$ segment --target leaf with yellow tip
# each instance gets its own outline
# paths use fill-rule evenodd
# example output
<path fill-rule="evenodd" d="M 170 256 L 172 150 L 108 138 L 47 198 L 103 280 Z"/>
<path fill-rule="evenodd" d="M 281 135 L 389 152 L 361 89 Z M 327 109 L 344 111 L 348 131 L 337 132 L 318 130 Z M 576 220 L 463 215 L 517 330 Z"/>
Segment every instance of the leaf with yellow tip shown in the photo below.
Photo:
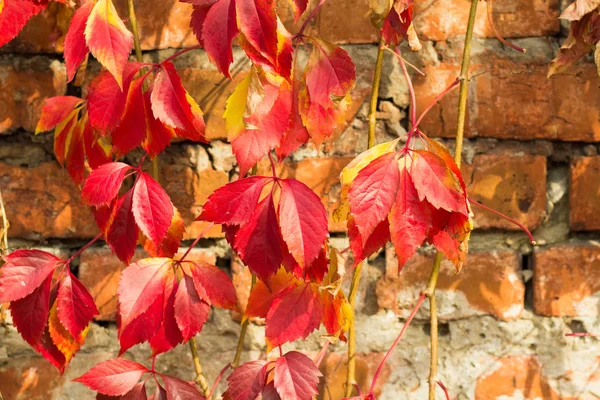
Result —
<path fill-rule="evenodd" d="M 48 323 L 49 334 L 53 342 L 58 349 L 65 357 L 65 364 L 68 364 L 75 354 L 84 343 L 89 331 L 89 325 L 75 338 L 71 335 L 61 323 L 58 316 L 57 307 L 57 302 L 56 300 L 50 311 Z"/>

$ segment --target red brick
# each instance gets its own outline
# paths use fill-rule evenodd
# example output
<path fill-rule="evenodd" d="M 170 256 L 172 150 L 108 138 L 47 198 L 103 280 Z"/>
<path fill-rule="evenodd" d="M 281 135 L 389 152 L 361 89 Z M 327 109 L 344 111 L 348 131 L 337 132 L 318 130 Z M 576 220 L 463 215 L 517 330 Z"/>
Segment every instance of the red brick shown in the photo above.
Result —
<path fill-rule="evenodd" d="M 558 0 L 508 0 L 494 2 L 492 8 L 493 20 L 500 33 L 505 37 L 525 37 L 554 35 L 559 32 L 559 15 Z M 470 5 L 470 0 L 426 0 L 415 2 L 415 26 L 419 37 L 423 40 L 443 41 L 453 36 L 465 35 Z M 475 35 L 481 37 L 496 37 L 488 21 L 486 10 L 487 3 L 480 2 L 475 23 Z"/>
<path fill-rule="evenodd" d="M 108 248 L 92 248 L 84 251 L 80 257 L 79 278 L 88 289 L 92 295 L 100 313 L 96 318 L 98 320 L 114 320 L 117 307 L 117 291 L 122 270 L 126 267 Z M 216 262 L 216 255 L 204 249 L 194 248 L 186 258 L 190 260 L 201 260 L 213 264 Z M 133 262 L 148 256 L 142 249 L 138 249 L 132 261 Z M 183 254 L 185 248 L 180 251 L 179 255 Z"/>
<path fill-rule="evenodd" d="M 597 209 L 600 192 L 600 157 L 577 157 L 572 160 L 570 172 L 571 176 L 569 192 L 570 214 L 570 225 L 572 229 L 577 231 L 596 230 L 600 229 L 600 216 Z"/>
<path fill-rule="evenodd" d="M 446 261 L 442 262 L 438 284 L 438 314 L 440 319 L 445 320 L 488 314 L 503 320 L 513 320 L 519 317 L 524 307 L 524 285 L 521 279 L 521 269 L 518 254 L 512 251 L 503 250 L 488 252 L 473 252 L 468 255 L 467 260 L 461 272 L 457 275 L 452 264 Z M 427 284 L 434 257 L 417 254 L 406 264 L 398 276 L 397 269 L 397 261 L 393 247 L 386 249 L 386 275 L 377 282 L 377 297 L 379 307 L 393 310 L 403 317 L 407 317 L 418 299 L 420 292 L 424 290 Z"/>
<path fill-rule="evenodd" d="M 546 316 L 592 316 L 597 317 L 599 312 L 600 274 L 600 248 L 593 244 L 566 244 L 538 250 L 534 254 L 534 277 L 533 281 L 534 311 L 538 314 Z"/>
<path fill-rule="evenodd" d="M 539 228 L 546 214 L 546 158 L 542 156 L 526 155 L 491 154 L 475 156 L 472 165 L 462 169 L 471 171 L 463 173 L 469 195 L 472 199 L 506 215 L 516 220 L 531 229 Z M 494 214 L 476 206 L 472 206 L 475 216 L 473 225 L 477 228 L 496 228 L 512 230 L 519 230 L 516 225 Z"/>
<path fill-rule="evenodd" d="M 336 399 L 340 399 L 344 397 L 345 385 L 347 370 L 347 355 L 344 353 L 328 353 L 324 359 L 320 367 L 321 372 L 326 378 L 321 380 L 318 400 Z M 369 391 L 373 376 L 379 365 L 383 357 L 383 353 L 356 353 L 356 381 L 363 394 L 369 393 Z M 390 376 L 392 370 L 389 363 L 384 366 L 374 389 L 374 396 L 379 396 L 383 388 Z"/>
<path fill-rule="evenodd" d="M 298 162 L 288 161 L 278 165 L 277 169 L 277 173 L 280 178 L 294 178 L 304 183 L 310 188 L 320 197 L 328 212 L 329 220 L 329 230 L 332 232 L 343 232 L 347 229 L 345 222 L 337 222 L 333 221 L 333 212 L 339 204 L 340 190 L 339 175 L 342 170 L 352 159 L 351 157 L 329 157 L 325 158 L 307 158 Z M 262 162 L 259 166 L 259 174 L 266 175 L 271 175 L 270 164 L 267 162 Z"/>
<path fill-rule="evenodd" d="M 205 229 L 208 224 L 204 222 L 194 222 L 194 219 L 200 214 L 202 206 L 210 194 L 218 188 L 228 183 L 229 179 L 228 174 L 222 171 L 216 171 L 209 167 L 198 171 L 184 164 L 173 164 L 164 166 L 161 171 L 161 183 L 171 198 L 173 204 L 177 207 L 183 218 L 186 226 L 186 232 L 185 237 L 190 239 L 195 238 Z M 222 233 L 219 226 L 214 226 L 204 235 L 207 237 L 221 237 Z"/>
<path fill-rule="evenodd" d="M 16 399 L 39 400 L 46 400 L 52 398 L 52 393 L 53 389 L 61 385 L 64 381 L 57 369 L 52 366 L 49 362 L 40 357 L 33 357 L 29 358 L 11 358 L 10 364 L 0 367 L 0 392 L 5 400 Z"/>
<path fill-rule="evenodd" d="M 478 377 L 475 390 L 475 399 L 480 400 L 493 400 L 506 397 L 507 398 L 533 399 L 555 400 L 562 399 L 567 400 L 567 398 L 563 397 L 552 388 L 543 374 L 542 367 L 535 356 L 512 356 L 502 358 L 496 361 L 495 368 Z"/>
<path fill-rule="evenodd" d="M 547 65 L 519 63 L 489 55 L 484 61 L 472 62 L 466 125 L 466 137 L 488 137 L 525 140 L 538 139 L 595 142 L 600 140 L 600 130 L 597 125 L 600 105 L 600 88 L 592 83 L 597 77 L 596 65 L 590 64 L 581 64 L 570 70 L 569 74 L 546 78 Z M 424 67 L 425 77 L 416 76 L 414 80 L 418 111 L 431 104 L 435 96 L 459 76 L 459 64 L 443 63 L 436 66 Z M 449 94 L 425 117 L 421 126 L 425 133 L 431 136 L 453 137 L 455 133 L 458 99 L 458 89 Z"/>
<path fill-rule="evenodd" d="M 7 216 L 10 223 L 9 236 L 39 240 L 43 238 L 90 238 L 95 236 L 98 232 L 89 208 L 81 202 L 79 189 L 72 182 L 67 172 L 54 163 L 45 163 L 33 168 L 21 167 L 0 163 L 0 183 L 2 187 Z"/>
<path fill-rule="evenodd" d="M 0 65 L 0 134 L 20 128 L 30 131 L 34 131 L 40 116 L 40 111 L 46 99 L 50 97 L 64 94 L 66 89 L 66 77 L 64 67 L 57 61 L 52 61 L 45 59 L 41 59 L 30 62 L 24 62 L 22 66 L 16 67 L 9 65 Z"/>

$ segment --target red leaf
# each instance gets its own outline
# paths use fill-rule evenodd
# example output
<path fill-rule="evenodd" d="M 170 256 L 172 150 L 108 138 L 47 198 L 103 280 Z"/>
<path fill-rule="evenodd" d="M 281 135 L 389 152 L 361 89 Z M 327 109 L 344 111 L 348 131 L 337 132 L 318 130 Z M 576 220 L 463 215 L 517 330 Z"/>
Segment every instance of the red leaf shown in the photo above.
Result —
<path fill-rule="evenodd" d="M 267 377 L 266 370 L 269 364 L 266 361 L 260 360 L 248 362 L 236 368 L 232 374 L 227 378 L 228 384 L 228 388 L 224 396 L 224 398 L 232 400 L 255 400 L 261 392 L 266 384 Z"/>
<path fill-rule="evenodd" d="M 121 162 L 113 162 L 102 165 L 91 172 L 84 185 L 82 191 L 82 198 L 89 204 L 97 207 L 108 204 L 114 200 L 117 196 L 126 174 L 133 167 Z"/>
<path fill-rule="evenodd" d="M 120 355 L 136 344 L 142 343 L 151 340 L 158 332 L 161 326 L 163 317 L 164 300 L 164 296 L 158 296 L 145 312 L 125 326 L 121 324 L 120 314 L 117 314 L 117 325 L 119 332 Z"/>
<path fill-rule="evenodd" d="M 0 47 L 3 46 L 17 36 L 31 18 L 39 13 L 46 8 L 47 3 L 43 2 L 36 2 L 29 0 L 7 0 L 3 1 L 0 13 Z"/>
<path fill-rule="evenodd" d="M 85 37 L 90 51 L 99 62 L 113 75 L 121 89 L 123 89 L 123 72 L 133 45 L 133 35 L 127 29 L 123 22 L 118 15 L 116 10 L 111 0 L 99 0 L 94 6 L 87 21 L 85 32 Z"/>
<path fill-rule="evenodd" d="M 180 246 L 185 230 L 184 222 L 179 212 L 174 207 L 174 214 L 166 238 L 163 240 L 158 248 L 142 234 L 142 243 L 147 253 L 152 257 L 165 257 L 172 258 L 177 252 Z"/>
<path fill-rule="evenodd" d="M 162 187 L 146 173 L 141 171 L 133 189 L 133 213 L 136 223 L 142 232 L 158 247 L 168 232 L 174 213 L 174 209 L 169 197 Z"/>
<path fill-rule="evenodd" d="M 272 178 L 261 176 L 255 176 L 232 182 L 218 189 L 210 195 L 203 207 L 199 219 L 220 224 L 237 225 L 242 225 L 248 222 L 256 208 L 259 199 L 264 187 Z"/>
<path fill-rule="evenodd" d="M 349 201 L 354 221 L 361 235 L 362 242 L 365 243 L 379 224 L 386 218 L 395 200 L 400 182 L 399 166 L 396 157 L 396 153 L 389 153 L 381 156 L 373 161 L 359 172 L 352 184 L 348 194 Z"/>
<path fill-rule="evenodd" d="M 235 289 L 231 280 L 226 273 L 215 266 L 200 261 L 188 262 L 193 277 L 193 281 L 198 292 L 201 296 L 205 293 L 211 303 L 219 307 L 234 310 L 238 309 Z"/>
<path fill-rule="evenodd" d="M 61 374 L 62 374 L 67 363 L 65 356 L 54 343 L 50 335 L 49 330 L 47 324 L 35 348 L 41 355 L 59 370 Z"/>
<path fill-rule="evenodd" d="M 266 330 L 265 334 L 270 347 L 275 347 L 288 342 L 292 342 L 300 338 L 305 338 L 312 332 L 319 327 L 320 322 L 323 315 L 323 310 L 319 300 L 320 298 L 318 291 L 312 284 L 301 284 L 303 285 L 293 286 L 279 293 L 273 302 L 267 315 L 266 324 Z"/>
<path fill-rule="evenodd" d="M 119 312 L 121 319 L 121 326 L 124 327 L 143 313 L 153 304 L 156 299 L 161 299 L 161 305 L 162 303 L 165 291 L 165 284 L 169 275 L 174 273 L 171 268 L 172 260 L 165 258 L 152 258 L 141 260 L 128 266 L 123 272 L 119 284 L 118 292 L 119 302 Z"/>
<path fill-rule="evenodd" d="M 293 72 L 295 76 L 292 82 L 292 99 L 289 125 L 280 142 L 276 149 L 276 152 L 279 159 L 281 161 L 299 148 L 299 147 L 308 142 L 310 137 L 308 132 L 302 121 L 302 120 L 299 108 L 299 97 L 301 85 L 300 82 L 302 78 L 300 75 L 300 69 L 295 68 Z"/>
<path fill-rule="evenodd" d="M 275 64 L 278 51 L 277 46 L 277 19 L 274 7 L 274 3 L 267 0 L 237 0 L 235 3 L 239 28 L 240 32 L 243 34 L 250 44 L 272 63 Z"/>
<path fill-rule="evenodd" d="M 229 68 L 233 61 L 232 46 L 233 39 L 237 36 L 239 32 L 237 27 L 235 1 L 231 0 L 218 0 L 211 6 L 204 15 L 200 16 L 204 9 L 202 6 L 195 6 L 192 21 L 202 18 L 202 23 L 197 25 L 201 28 L 201 33 L 202 43 L 205 50 L 210 59 L 225 76 L 231 79 Z M 196 33 L 200 28 L 197 28 Z"/>
<path fill-rule="evenodd" d="M 57 299 L 58 309 L 58 316 L 61 323 L 73 337 L 77 337 L 99 313 L 92 297 L 83 284 L 69 272 L 68 272 L 65 278 L 62 279 L 59 287 Z"/>
<path fill-rule="evenodd" d="M 161 68 L 156 76 L 151 96 L 152 110 L 156 118 L 167 125 L 180 130 L 185 133 L 186 138 L 192 140 L 206 142 L 204 137 L 205 129 L 204 121 L 201 116 L 194 113 L 194 105 L 197 109 L 197 105 L 182 86 L 181 80 L 174 66 L 171 62 L 161 63 Z"/>
<path fill-rule="evenodd" d="M 106 240 L 112 251 L 122 261 L 127 265 L 134 255 L 138 237 L 138 230 L 132 210 L 133 206 L 133 190 L 129 190 L 126 194 L 117 201 L 110 219 L 106 234 Z"/>
<path fill-rule="evenodd" d="M 142 143 L 146 137 L 148 130 L 146 122 L 145 107 L 145 97 L 143 89 L 144 85 L 144 77 L 134 80 L 130 86 L 127 95 L 127 99 L 121 121 L 112 134 L 113 145 L 116 152 L 123 155 L 127 153 Z"/>
<path fill-rule="evenodd" d="M 193 279 L 185 274 L 181 281 L 180 281 L 175 300 L 174 306 L 175 318 L 178 326 L 183 336 L 186 341 L 201 331 L 203 326 L 207 319 L 210 307 L 208 303 L 200 298 L 194 286 Z"/>
<path fill-rule="evenodd" d="M 160 153 L 169 145 L 172 138 L 175 137 L 175 133 L 173 129 L 167 126 L 157 119 L 155 117 L 152 111 L 151 100 L 152 92 L 150 88 L 144 95 L 144 100 L 143 104 L 144 106 L 145 122 L 147 133 L 144 141 L 142 144 L 143 149 L 147 151 L 150 157 L 154 157 Z"/>
<path fill-rule="evenodd" d="M 340 117 L 340 107 L 354 86 L 356 77 L 354 64 L 346 51 L 340 47 L 319 39 L 312 39 L 313 46 L 306 69 L 305 76 L 306 85 L 305 92 L 301 91 L 300 110 L 303 121 L 315 143 L 319 145 L 326 138 L 330 136 L 337 125 Z"/>
<path fill-rule="evenodd" d="M 282 236 L 287 245 L 290 252 L 302 268 L 310 265 L 317 257 L 328 235 L 327 213 L 319 197 L 309 188 L 305 184 L 293 179 L 285 179 L 278 181 L 281 185 L 281 192 L 279 204 L 279 220 Z"/>
<path fill-rule="evenodd" d="M 54 128 L 69 117 L 73 111 L 84 101 L 78 97 L 70 96 L 57 96 L 46 99 L 44 105 L 41 110 L 41 116 L 36 127 L 36 133 L 48 131 Z"/>
<path fill-rule="evenodd" d="M 397 194 L 393 208 L 389 217 L 391 240 L 394 245 L 398 259 L 398 273 L 405 264 L 422 244 L 426 237 L 427 231 L 432 222 L 430 213 L 426 203 L 420 201 L 419 197 L 409 173 L 405 168 L 400 173 L 400 189 Z"/>
<path fill-rule="evenodd" d="M 136 384 L 134 388 L 130 391 L 121 397 L 120 400 L 147 400 L 146 388 L 145 387 L 145 382 L 141 382 L 137 384 Z"/>
<path fill-rule="evenodd" d="M 443 209 L 452 212 L 458 212 L 468 216 L 468 213 L 465 199 L 466 195 L 463 191 L 458 177 L 454 174 L 442 158 L 431 152 L 418 150 L 413 152 L 415 156 L 412 164 L 410 168 L 410 173 L 419 196 L 420 200 L 426 199 L 433 206 L 438 209 Z"/>
<path fill-rule="evenodd" d="M 166 375 L 161 375 L 165 384 L 167 395 L 167 400 L 201 400 L 205 399 L 196 388 L 193 383 L 189 383 L 175 377 L 170 376 Z"/>
<path fill-rule="evenodd" d="M 118 82 L 109 72 L 105 71 L 101 72 L 90 84 L 87 97 L 87 105 L 91 125 L 102 133 L 107 133 L 112 131 L 120 122 L 126 104 L 128 89 L 133 78 L 145 64 L 136 62 L 129 62 L 124 65 L 122 88 Z"/>
<path fill-rule="evenodd" d="M 89 119 L 86 114 L 85 119 L 79 122 L 83 125 L 83 138 L 85 151 L 90 167 L 94 169 L 104 164 L 112 161 L 110 147 L 100 142 L 90 124 Z"/>
<path fill-rule="evenodd" d="M 303 13 L 304 13 L 306 9 L 308 4 L 308 0 L 292 0 L 292 7 L 294 11 L 294 21 L 296 24 Z"/>
<path fill-rule="evenodd" d="M 361 236 L 352 217 L 348 221 L 348 234 L 350 242 L 350 246 L 354 255 L 354 261 L 353 266 L 355 266 L 363 260 L 369 257 L 383 247 L 390 241 L 390 231 L 388 219 L 384 219 L 374 230 L 372 234 L 364 244 L 363 244 Z"/>
<path fill-rule="evenodd" d="M 278 270 L 282 260 L 282 253 L 280 245 L 281 235 L 279 229 L 274 205 L 272 196 L 269 196 L 259 203 L 254 213 L 248 222 L 240 228 L 236 235 L 233 245 L 242 260 L 249 268 L 254 273 L 264 282 L 268 282 L 270 276 Z"/>
<path fill-rule="evenodd" d="M 281 291 L 297 283 L 294 277 L 286 272 L 284 269 L 280 269 L 270 280 L 270 287 L 268 287 L 261 281 L 256 282 L 249 295 L 247 307 L 245 311 L 245 316 L 250 317 L 255 317 L 266 318 L 273 301 Z"/>
<path fill-rule="evenodd" d="M 275 388 L 274 383 L 275 382 L 271 381 L 265 387 L 261 394 L 261 400 L 282 400 Z"/>
<path fill-rule="evenodd" d="M 319 379 L 322 375 L 311 359 L 305 355 L 296 351 L 290 351 L 282 357 L 278 358 L 275 364 L 274 375 L 274 382 L 275 388 L 282 399 L 291 400 L 311 400 L 318 392 L 318 385 Z"/>
<path fill-rule="evenodd" d="M 85 1 L 74 14 L 64 41 L 64 56 L 67 72 L 68 82 L 72 81 L 80 65 L 88 54 L 89 50 L 85 38 L 85 30 L 87 21 L 94 5 L 94 1 Z"/>
<path fill-rule="evenodd" d="M 0 269 L 0 303 L 5 302 L 10 302 L 24 298 L 34 292 L 53 272 L 58 265 L 60 259 L 49 253 L 38 250 L 18 250 L 4 257 L 5 264 Z"/>
<path fill-rule="evenodd" d="M 39 340 L 40 340 L 47 322 L 50 305 L 49 304 L 52 275 L 49 275 L 32 293 L 23 298 L 10 303 L 11 314 L 14 325 L 22 336 L 32 347 L 37 348 Z"/>
<path fill-rule="evenodd" d="M 112 396 L 122 396 L 134 389 L 140 379 L 145 373 L 150 372 L 147 368 L 140 364 L 123 358 L 118 358 L 105 361 L 93 367 L 87 372 L 75 380 L 100 393 Z"/>
<path fill-rule="evenodd" d="M 171 275 L 168 280 L 169 281 L 166 285 L 164 299 L 163 317 L 161 323 L 161 325 L 156 335 L 151 338 L 150 343 L 153 355 L 156 355 L 171 350 L 183 341 L 183 337 L 181 332 L 178 327 L 175 317 L 174 306 L 176 294 L 178 290 L 178 285 L 174 275 Z"/>

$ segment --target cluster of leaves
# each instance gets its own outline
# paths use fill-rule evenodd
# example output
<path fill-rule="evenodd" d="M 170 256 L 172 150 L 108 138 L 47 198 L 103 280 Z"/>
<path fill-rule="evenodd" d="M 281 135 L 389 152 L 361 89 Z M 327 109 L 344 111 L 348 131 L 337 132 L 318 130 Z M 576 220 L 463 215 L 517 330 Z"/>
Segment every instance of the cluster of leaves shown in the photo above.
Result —
<path fill-rule="evenodd" d="M 408 135 L 406 144 L 401 150 L 396 151 L 398 140 L 377 145 L 358 156 L 342 171 L 340 178 L 342 185 L 342 202 L 334 216 L 339 220 L 347 220 L 348 232 L 356 263 L 376 252 L 391 240 L 395 247 L 400 270 L 424 242 L 432 244 L 440 251 L 460 270 L 468 253 L 468 241 L 472 228 L 471 213 L 465 185 L 460 171 L 446 148 L 438 142 L 428 138 L 418 130 L 412 130 Z M 425 145 L 422 149 L 411 149 L 413 136 L 418 136 Z"/>
<path fill-rule="evenodd" d="M 562 45 L 558 54 L 550 65 L 548 77 L 563 72 L 573 65 L 580 59 L 593 51 L 595 60 L 600 75 L 600 46 L 597 45 L 600 41 L 600 1 L 596 0 L 576 0 L 564 10 L 559 18 L 570 21 L 570 29 L 569 36 Z"/>
<path fill-rule="evenodd" d="M 289 34 L 277 16 L 274 3 L 262 0 L 180 0 L 193 5 L 191 27 L 212 62 L 228 78 L 233 60 L 232 43 L 235 38 L 253 65 L 227 101 L 224 115 L 228 137 L 239 165 L 240 179 L 216 190 L 206 201 L 197 220 L 220 224 L 231 247 L 259 280 L 252 288 L 243 318 L 265 318 L 268 350 L 305 337 L 323 325 L 328 340 L 343 340 L 353 316 L 341 286 L 344 270 L 339 252 L 329 248 L 327 213 L 319 197 L 302 182 L 270 176 L 245 176 L 252 166 L 273 152 L 282 160 L 310 140 L 318 146 L 343 125 L 356 75 L 352 61 L 345 50 L 320 38 Z M 105 68 L 90 84 L 85 98 L 64 96 L 48 99 L 35 133 L 54 130 L 55 157 L 82 188 L 82 198 L 90 205 L 103 238 L 116 256 L 128 265 L 119 281 L 117 322 L 121 354 L 136 344 L 149 342 L 154 356 L 169 350 L 200 333 L 212 306 L 235 310 L 239 308 L 231 279 L 214 265 L 187 259 L 188 252 L 176 258 L 185 230 L 183 219 L 160 184 L 142 169 L 144 160 L 160 154 L 174 137 L 206 143 L 202 110 L 183 86 L 171 58 L 158 63 L 128 62 L 134 39 L 109 0 L 84 0 L 75 12 L 65 38 L 64 53 L 69 81 L 85 69 L 90 52 Z M 414 127 L 403 149 L 396 151 L 397 141 L 381 144 L 358 156 L 341 174 L 342 204 L 335 216 L 347 221 L 355 265 L 392 240 L 402 266 L 425 241 L 434 245 L 460 268 L 464 262 L 471 225 L 469 203 L 459 169 L 443 146 L 429 139 Z M 7 256 L 0 277 L 0 302 L 9 302 L 13 318 L 24 339 L 62 371 L 83 342 L 97 310 L 88 291 L 69 271 L 70 262 L 38 250 L 19 250 Z M 253 361 L 238 367 L 229 377 L 225 399 L 311 399 L 316 393 L 320 373 L 311 359 L 297 352 L 290 352 L 272 361 Z M 99 364 L 77 380 L 100 393 L 98 398 L 147 399 L 145 384 L 152 377 L 156 384 L 155 399 L 201 398 L 194 386 L 126 359 L 118 358 Z M 415 50 L 421 47 L 412 24 L 413 0 L 398 0 L 374 5 L 373 19 L 387 44 L 393 47 L 406 39 Z M 48 0 L 0 0 L 0 44 L 14 37 L 30 17 L 47 6 Z M 138 167 L 115 161 L 139 146 L 146 153 Z M 307 0 L 292 1 L 297 20 L 306 10 Z M 151 257 L 131 263 L 138 243 Z M 309 52 L 307 63 L 301 67 L 296 46 L 304 46 Z M 424 143 L 422 150 L 411 147 L 413 135 Z M 17 16 L 17 6 L 27 10 Z"/>
<path fill-rule="evenodd" d="M 98 311 L 91 296 L 85 287 L 70 271 L 70 260 L 62 260 L 50 253 L 38 250 L 17 250 L 4 258 L 0 283 L 0 303 L 10 303 L 9 309 L 13 318 L 13 323 L 23 337 L 37 352 L 41 354 L 62 372 L 71 359 L 84 342 L 88 332 L 88 326 Z"/>

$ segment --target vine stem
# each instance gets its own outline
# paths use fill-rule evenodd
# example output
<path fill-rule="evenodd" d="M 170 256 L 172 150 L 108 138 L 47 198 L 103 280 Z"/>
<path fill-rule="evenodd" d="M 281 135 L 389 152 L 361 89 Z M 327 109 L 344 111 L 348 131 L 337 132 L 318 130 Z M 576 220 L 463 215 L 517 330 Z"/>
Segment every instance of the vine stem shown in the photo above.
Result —
<path fill-rule="evenodd" d="M 65 261 L 65 265 L 67 265 L 71 262 L 84 251 L 88 248 L 94 243 L 101 238 L 102 238 L 103 234 L 101 233 L 94 238 L 80 249 L 68 259 Z"/>
<path fill-rule="evenodd" d="M 349 295 L 349 304 L 352 311 L 352 316 L 348 333 L 348 360 L 345 393 L 345 397 L 350 397 L 352 393 L 353 388 L 356 383 L 356 361 L 355 357 L 356 351 L 356 335 L 355 308 L 356 298 L 363 266 L 366 262 L 366 259 L 355 267 L 353 274 Z M 383 38 L 381 38 L 378 46 L 378 50 L 374 73 L 370 100 L 368 142 L 368 148 L 375 146 L 376 121 L 377 105 L 382 70 L 384 51 L 385 53 L 385 44 Z"/>
<path fill-rule="evenodd" d="M 10 225 L 8 220 L 6 216 L 6 212 L 3 200 L 1 188 L 0 189 L 0 212 L 2 215 L 2 229 L 0 229 L 0 233 L 2 241 L 0 245 L 0 255 L 3 255 L 8 249 L 8 230 Z"/>
<path fill-rule="evenodd" d="M 405 61 L 401 56 L 399 47 L 397 47 L 394 53 L 397 57 L 407 84 L 411 101 L 411 125 L 414 127 L 416 124 L 417 119 L 416 114 L 416 97 L 413 84 L 408 72 Z"/>
<path fill-rule="evenodd" d="M 211 391 L 208 385 L 207 380 L 203 372 L 202 366 L 200 362 L 199 356 L 195 339 L 195 337 L 191 337 L 189 340 L 189 344 L 190 350 L 192 354 L 193 361 L 196 374 L 195 382 L 200 388 L 204 397 L 209 400 L 211 399 Z"/>
<path fill-rule="evenodd" d="M 237 368 L 239 365 L 245 337 L 247 330 L 249 322 L 248 318 L 243 317 L 241 325 L 241 330 L 236 349 L 236 351 L 233 362 L 231 364 L 232 368 Z M 251 286 L 250 290 L 251 292 L 256 283 L 256 275 L 252 274 L 251 277 Z"/>
<path fill-rule="evenodd" d="M 208 231 L 208 230 L 212 228 L 215 224 L 216 223 L 212 222 L 210 224 L 205 227 L 194 241 L 188 248 L 179 260 L 179 262 L 182 262 L 187 257 L 190 252 L 204 236 Z"/>
<path fill-rule="evenodd" d="M 526 49 L 519 47 L 514 44 L 509 42 L 505 39 L 502 36 L 497 29 L 493 21 L 492 10 L 492 0 L 486 0 L 486 8 L 488 21 L 496 37 L 500 42 L 513 49 L 522 53 L 526 53 Z"/>
<path fill-rule="evenodd" d="M 320 1 L 317 6 L 313 9 L 307 18 L 304 22 L 297 34 L 293 36 L 293 40 L 299 38 L 303 36 L 304 29 L 305 30 L 310 22 L 315 16 L 318 11 L 323 5 L 326 1 L 327 0 L 320 0 Z"/>
<path fill-rule="evenodd" d="M 474 200 L 469 197 L 469 203 L 481 208 L 494 214 L 499 216 L 504 219 L 514 224 L 526 233 L 529 239 L 531 244 L 534 246 L 537 244 L 532 234 L 527 227 L 520 223 L 514 219 L 496 210 Z"/>
<path fill-rule="evenodd" d="M 476 16 L 477 8 L 479 0 L 472 0 L 469 15 L 459 78 L 460 84 L 457 126 L 455 142 L 455 153 L 454 157 L 456 165 L 460 168 L 462 156 L 467 105 L 468 89 L 469 80 L 468 77 L 468 72 L 470 61 L 471 46 Z M 435 292 L 441 261 L 443 257 L 440 251 L 436 255 L 429 282 L 426 292 L 430 300 L 430 329 L 431 347 L 429 385 L 429 400 L 435 400 L 436 396 L 437 380 L 438 350 L 438 332 L 437 305 L 435 297 Z"/>
<path fill-rule="evenodd" d="M 213 385 L 212 389 L 211 389 L 209 394 L 208 399 L 212 398 L 212 397 L 220 382 L 225 372 L 230 368 L 231 368 L 231 364 L 227 364 L 220 372 L 218 376 Z"/>

